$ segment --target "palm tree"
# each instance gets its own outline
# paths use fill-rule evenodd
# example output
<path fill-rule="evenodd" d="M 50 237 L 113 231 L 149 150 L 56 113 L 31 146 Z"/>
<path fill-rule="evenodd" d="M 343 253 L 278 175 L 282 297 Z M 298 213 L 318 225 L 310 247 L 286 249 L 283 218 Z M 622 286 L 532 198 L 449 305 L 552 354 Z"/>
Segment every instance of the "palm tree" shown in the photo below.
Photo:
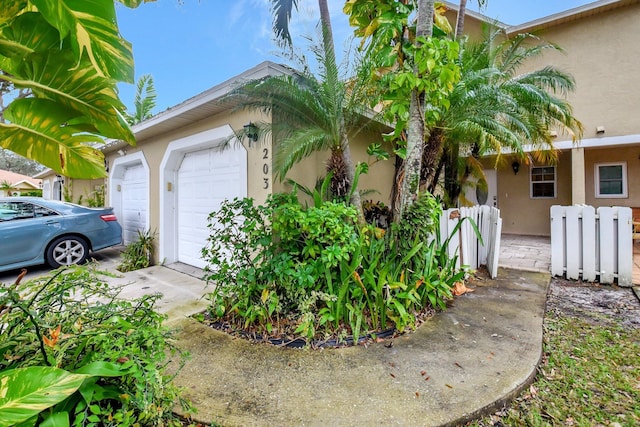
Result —
<path fill-rule="evenodd" d="M 9 197 L 13 195 L 13 191 L 15 190 L 13 184 L 6 180 L 3 180 L 0 184 L 0 189 L 4 194 L 4 195 Z"/>
<path fill-rule="evenodd" d="M 407 125 L 407 152 L 404 164 L 404 173 L 399 196 L 400 203 L 398 221 L 401 219 L 402 215 L 415 200 L 419 189 L 419 179 L 422 168 L 422 161 L 424 150 L 424 142 L 429 130 L 425 127 L 424 102 L 424 95 L 414 88 L 411 93 L 409 112 L 409 117 Z M 416 44 L 420 43 L 418 37 L 431 37 L 433 33 L 434 0 L 418 0 L 416 28 Z M 413 73 L 419 78 L 419 73 L 416 66 Z"/>
<path fill-rule="evenodd" d="M 155 108 L 157 95 L 154 86 L 153 78 L 150 74 L 145 74 L 138 79 L 136 86 L 136 92 L 134 100 L 134 111 L 131 113 L 126 112 L 124 115 L 129 125 L 134 125 L 154 116 L 152 110 Z"/>
<path fill-rule="evenodd" d="M 345 156 L 345 147 L 349 148 L 349 140 L 364 127 L 361 104 L 359 99 L 361 79 L 346 80 L 339 78 L 335 57 L 327 52 L 326 44 L 313 49 L 320 68 L 318 76 L 313 75 L 306 66 L 300 67 L 303 71 L 287 76 L 278 76 L 246 83 L 236 88 L 227 96 L 227 100 L 234 102 L 237 109 L 245 109 L 258 110 L 271 115 L 272 119 L 271 123 L 258 123 L 262 133 L 269 132 L 275 135 L 274 171 L 280 179 L 284 179 L 288 171 L 298 162 L 315 152 L 328 150 L 331 154 L 327 164 L 327 171 L 331 173 L 331 194 L 337 199 L 345 199 L 351 194 L 353 179 L 344 160 Z M 350 202 L 361 211 L 361 204 L 352 197 Z M 347 134 L 344 129 L 351 130 Z"/>
<path fill-rule="evenodd" d="M 540 55 L 547 50 L 559 50 L 558 46 L 545 42 L 530 34 L 523 34 L 498 43 L 503 36 L 500 30 L 495 30 L 479 43 L 462 42 L 461 68 L 463 76 L 450 96 L 450 108 L 442 113 L 442 118 L 431 134 L 429 144 L 440 146 L 443 152 L 436 162 L 435 172 L 429 175 L 423 172 L 422 181 L 434 192 L 441 170 L 445 168 L 445 203 L 450 206 L 455 206 L 463 186 L 471 175 L 478 174 L 481 169 L 478 158 L 484 154 L 493 153 L 499 155 L 506 149 L 527 161 L 523 148 L 526 143 L 536 148 L 532 155 L 552 161 L 555 153 L 549 131 L 554 128 L 562 129 L 576 139 L 582 135 L 582 126 L 573 114 L 571 106 L 563 97 L 575 87 L 574 79 L 569 75 L 551 66 L 529 72 L 518 74 L 519 68 L 524 62 Z M 461 157 L 460 150 L 470 152 L 471 156 Z"/>
<path fill-rule="evenodd" d="M 343 197 L 351 193 L 350 202 L 362 214 L 360 194 L 357 188 L 351 188 L 355 179 L 355 168 L 351 155 L 347 123 L 351 118 L 346 118 L 344 110 L 347 102 L 345 84 L 341 81 L 335 55 L 335 50 L 329 8 L 326 0 L 318 0 L 322 36 L 322 46 L 315 53 L 321 68 L 318 80 L 307 72 L 302 77 L 302 90 L 308 92 L 304 94 L 290 86 L 292 90 L 290 101 L 300 100 L 319 101 L 306 105 L 311 108 L 316 119 L 306 132 L 312 137 L 305 140 L 305 130 L 298 128 L 305 116 L 297 113 L 284 105 L 281 111 L 274 107 L 271 111 L 276 112 L 291 123 L 293 133 L 279 144 L 281 168 L 281 172 L 286 172 L 292 165 L 291 161 L 297 161 L 319 147 L 329 148 L 332 152 L 328 167 L 333 171 L 332 188 L 335 195 Z M 291 37 L 288 26 L 293 9 L 297 9 L 298 0 L 272 0 L 273 26 L 277 38 L 283 45 L 291 47 Z M 294 78 L 284 78 L 270 81 L 275 85 L 288 81 L 288 83 L 297 83 Z M 281 91 L 276 91 L 278 97 L 287 96 Z M 321 97 L 309 100 L 309 95 Z M 300 111 L 312 112 L 308 107 Z M 259 108 L 270 109 L 261 105 Z M 298 134 L 298 139 L 291 136 Z M 320 135 L 320 128 L 324 136 Z M 299 147 L 294 146 L 299 143 Z"/>

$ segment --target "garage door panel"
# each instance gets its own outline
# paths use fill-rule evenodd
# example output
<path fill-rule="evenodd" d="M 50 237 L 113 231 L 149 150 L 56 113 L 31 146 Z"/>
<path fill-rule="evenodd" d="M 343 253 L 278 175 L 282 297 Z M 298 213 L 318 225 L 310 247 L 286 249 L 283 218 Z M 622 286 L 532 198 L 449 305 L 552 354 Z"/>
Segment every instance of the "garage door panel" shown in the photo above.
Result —
<path fill-rule="evenodd" d="M 178 261 L 199 267 L 204 267 L 204 262 L 201 258 L 201 251 L 204 246 L 209 235 L 208 218 L 210 213 L 219 209 L 223 200 L 246 196 L 246 188 L 241 187 L 241 174 L 246 174 L 246 156 L 240 149 L 230 149 L 222 151 L 215 149 L 207 149 L 186 154 L 180 166 L 178 174 L 178 218 L 177 223 Z"/>
<path fill-rule="evenodd" d="M 123 239 L 125 244 L 133 242 L 137 240 L 138 230 L 144 230 L 146 223 L 148 198 L 147 189 L 147 179 L 146 172 L 142 164 L 127 167 L 124 172 L 121 186 L 122 202 L 122 214 L 120 220 L 123 230 Z"/>

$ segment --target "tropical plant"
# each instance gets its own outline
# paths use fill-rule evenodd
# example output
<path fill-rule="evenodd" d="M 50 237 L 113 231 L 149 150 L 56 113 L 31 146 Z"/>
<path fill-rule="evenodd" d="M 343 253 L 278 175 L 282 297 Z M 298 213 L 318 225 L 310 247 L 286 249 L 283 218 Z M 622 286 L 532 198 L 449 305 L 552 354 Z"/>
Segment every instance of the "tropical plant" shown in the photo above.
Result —
<path fill-rule="evenodd" d="M 331 154 L 327 164 L 327 172 L 331 174 L 330 191 L 333 197 L 344 200 L 349 198 L 354 207 L 359 207 L 360 196 L 356 184 L 355 169 L 351 164 L 349 141 L 363 129 L 368 119 L 363 119 L 359 88 L 362 81 L 351 80 L 352 84 L 348 89 L 344 78 L 340 78 L 337 64 L 325 45 L 313 48 L 320 70 L 318 77 L 311 73 L 307 65 L 300 64 L 301 71 L 291 76 L 277 76 L 262 80 L 249 82 L 230 92 L 229 99 L 236 101 L 238 109 L 256 109 L 272 115 L 272 124 L 258 123 L 259 127 L 274 134 L 274 171 L 282 180 L 296 163 L 315 152 L 328 150 Z"/>
<path fill-rule="evenodd" d="M 266 204 L 256 206 L 251 198 L 223 203 L 220 210 L 210 215 L 211 234 L 202 254 L 207 263 L 205 278 L 216 286 L 210 296 L 209 318 L 215 322 L 221 322 L 235 330 L 242 330 L 257 338 L 301 336 L 316 343 L 328 338 L 343 342 L 349 337 L 356 343 L 363 337 L 391 328 L 400 331 L 415 326 L 418 316 L 430 307 L 444 308 L 444 301 L 451 297 L 451 287 L 465 275 L 455 267 L 457 260 L 447 257 L 447 242 L 441 245 L 437 235 L 421 241 L 424 236 L 415 230 L 438 233 L 437 221 L 441 211 L 438 203 L 425 196 L 425 202 L 412 205 L 413 219 L 404 229 L 395 229 L 388 233 L 376 227 L 357 225 L 355 209 L 342 203 L 323 202 L 317 192 L 318 204 L 308 207 L 301 205 L 295 194 L 278 194 L 270 197 Z"/>
<path fill-rule="evenodd" d="M 8 150 L 6 150 L 0 147 L 0 169 L 6 170 L 28 176 L 34 176 L 43 170 L 43 166 L 34 161 L 28 159 L 22 156 L 20 156 Z M 0 99 L 2 98 L 2 94 L 0 92 Z M 0 109 L 0 116 L 2 113 Z"/>
<path fill-rule="evenodd" d="M 138 79 L 136 86 L 136 91 L 134 99 L 134 111 L 130 113 L 125 111 L 124 115 L 129 125 L 134 125 L 154 116 L 152 110 L 155 109 L 157 96 L 154 85 L 153 78 L 150 74 L 145 74 Z"/>
<path fill-rule="evenodd" d="M 0 287 L 0 347 L 3 357 L 0 361 L 0 376 L 3 386 L 0 398 L 0 425 L 8 425 L 27 420 L 29 425 L 180 425 L 172 411 L 177 403 L 188 410 L 189 406 L 172 383 L 173 376 L 166 365 L 180 353 L 171 344 L 169 331 L 161 325 L 165 317 L 153 311 L 158 296 L 147 296 L 132 300 L 118 299 L 119 288 L 110 287 L 91 266 L 76 267 L 54 271 L 49 275 L 22 283 L 20 276 L 14 285 Z"/>
<path fill-rule="evenodd" d="M 13 184 L 7 180 L 3 180 L 0 184 L 0 191 L 1 191 L 7 196 L 12 196 L 15 189 Z"/>
<path fill-rule="evenodd" d="M 398 214 L 393 216 L 395 221 L 400 221 L 403 212 L 417 199 L 422 161 L 425 149 L 424 142 L 428 137 L 433 123 L 438 119 L 439 109 L 448 107 L 448 97 L 459 77 L 459 70 L 456 61 L 458 54 L 457 43 L 445 37 L 445 30 L 450 31 L 450 26 L 439 7 L 438 13 L 434 12 L 435 2 L 423 0 L 381 0 L 377 1 L 349 0 L 343 9 L 350 17 L 350 24 L 356 27 L 355 34 L 363 38 L 363 44 L 374 65 L 374 75 L 381 75 L 381 98 L 373 98 L 374 102 L 383 101 L 386 106 L 386 118 L 397 125 L 390 138 L 402 148 L 395 153 L 404 158 L 403 169 L 397 176 L 399 181 Z M 434 20 L 437 20 L 436 34 L 434 38 Z M 415 16 L 415 27 L 410 23 Z"/>
<path fill-rule="evenodd" d="M 435 191 L 440 172 L 444 167 L 444 201 L 447 206 L 456 206 L 463 187 L 471 176 L 476 176 L 482 182 L 481 166 L 478 160 L 481 155 L 494 154 L 498 162 L 504 150 L 526 162 L 528 158 L 524 152 L 524 145 L 528 144 L 535 149 L 530 155 L 539 160 L 551 162 L 556 158 L 549 129 L 560 129 L 570 135 L 575 140 L 581 137 L 582 125 L 573 114 L 571 106 L 564 98 L 575 86 L 573 78 L 568 74 L 551 66 L 520 73 L 522 64 L 535 58 L 550 50 L 561 50 L 558 46 L 544 41 L 532 34 L 521 34 L 507 40 L 501 30 L 494 30 L 479 42 L 461 41 L 461 62 L 462 78 L 451 93 L 449 108 L 440 110 L 440 118 L 433 128 L 429 141 L 430 146 L 440 146 L 441 155 L 434 159 L 430 169 L 436 171 L 431 174 L 423 173 L 422 179 L 430 191 Z M 463 157 L 460 152 L 471 154 Z"/>
<path fill-rule="evenodd" d="M 154 260 L 154 244 L 157 234 L 155 231 L 145 230 L 137 230 L 137 239 L 133 242 L 128 244 L 122 254 L 122 261 L 116 268 L 118 271 L 125 272 L 146 268 L 153 264 Z"/>
<path fill-rule="evenodd" d="M 4 2 L 0 11 L 0 81 L 8 82 L 18 90 L 28 90 L 28 97 L 9 96 L 10 102 L 3 112 L 4 122 L 0 123 L 0 146 L 34 160 L 66 176 L 80 178 L 99 178 L 105 175 L 103 155 L 96 146 L 106 137 L 119 139 L 135 144 L 134 136 L 120 112 L 125 109 L 118 97 L 116 85 L 118 81 L 133 83 L 133 61 L 131 45 L 119 35 L 113 0 L 95 0 L 91 2 L 73 2 L 62 0 L 23 0 Z M 120 0 L 125 6 L 136 7 L 142 0 Z"/>
<path fill-rule="evenodd" d="M 362 219 L 360 194 L 353 184 L 356 168 L 351 156 L 350 137 L 348 129 L 353 129 L 355 115 L 353 109 L 362 105 L 358 102 L 354 103 L 355 95 L 359 93 L 355 88 L 347 88 L 340 74 L 336 59 L 332 28 L 327 0 L 318 0 L 322 41 L 321 46 L 312 48 L 320 69 L 317 77 L 310 73 L 306 64 L 301 64 L 304 71 L 298 76 L 281 78 L 279 82 L 270 79 L 272 84 L 281 86 L 273 92 L 274 102 L 287 93 L 280 89 L 298 89 L 286 100 L 295 102 L 294 106 L 287 108 L 282 103 L 271 108 L 267 106 L 270 93 L 256 91 L 255 84 L 251 86 L 255 92 L 252 96 L 254 105 L 246 104 L 243 108 L 256 108 L 271 112 L 277 120 L 283 120 L 285 124 L 278 131 L 277 143 L 281 154 L 276 160 L 280 167 L 280 177 L 284 176 L 291 165 L 315 151 L 327 148 L 331 153 L 327 168 L 333 172 L 332 190 L 335 195 L 342 197 L 349 193 L 351 201 Z M 289 29 L 289 24 L 293 9 L 297 9 L 298 0 L 272 0 L 273 26 L 277 41 L 284 47 L 292 48 L 292 41 Z M 361 115 L 357 120 L 362 121 Z"/>

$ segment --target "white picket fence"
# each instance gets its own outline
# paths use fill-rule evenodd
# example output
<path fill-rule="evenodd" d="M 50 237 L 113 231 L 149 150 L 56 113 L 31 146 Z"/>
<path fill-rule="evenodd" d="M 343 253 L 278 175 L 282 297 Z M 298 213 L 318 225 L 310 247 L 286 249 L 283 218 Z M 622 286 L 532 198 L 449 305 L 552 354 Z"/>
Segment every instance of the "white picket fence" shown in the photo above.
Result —
<path fill-rule="evenodd" d="M 443 212 L 440 222 L 440 234 L 443 242 L 453 234 L 458 223 L 463 221 L 458 232 L 449 240 L 448 252 L 451 257 L 458 255 L 457 266 L 463 265 L 475 270 L 482 265 L 486 265 L 492 278 L 497 277 L 502 222 L 499 209 L 487 206 L 474 206 L 449 209 Z M 482 242 L 478 238 L 470 221 L 462 218 L 470 218 L 476 224 L 482 238 Z"/>
<path fill-rule="evenodd" d="M 603 207 L 595 208 L 591 206 L 561 206 L 555 205 L 550 208 L 551 218 L 551 271 L 554 276 L 564 276 L 568 279 L 590 281 L 597 281 L 607 284 L 613 283 L 616 278 L 619 286 L 631 286 L 633 268 L 632 211 L 629 207 Z"/>

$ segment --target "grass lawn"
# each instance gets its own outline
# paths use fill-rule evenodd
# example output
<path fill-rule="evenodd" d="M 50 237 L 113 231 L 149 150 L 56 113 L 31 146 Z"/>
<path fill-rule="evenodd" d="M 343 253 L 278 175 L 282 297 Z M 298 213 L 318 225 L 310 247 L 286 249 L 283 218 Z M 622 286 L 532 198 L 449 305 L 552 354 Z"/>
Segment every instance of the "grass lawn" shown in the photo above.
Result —
<path fill-rule="evenodd" d="M 597 316 L 590 319 L 568 315 L 561 310 L 549 310 L 546 315 L 544 329 L 544 353 L 535 382 L 509 406 L 491 416 L 468 424 L 477 427 L 495 426 L 640 426 L 640 329 L 623 325 L 615 317 L 603 316 L 597 321 Z"/>

